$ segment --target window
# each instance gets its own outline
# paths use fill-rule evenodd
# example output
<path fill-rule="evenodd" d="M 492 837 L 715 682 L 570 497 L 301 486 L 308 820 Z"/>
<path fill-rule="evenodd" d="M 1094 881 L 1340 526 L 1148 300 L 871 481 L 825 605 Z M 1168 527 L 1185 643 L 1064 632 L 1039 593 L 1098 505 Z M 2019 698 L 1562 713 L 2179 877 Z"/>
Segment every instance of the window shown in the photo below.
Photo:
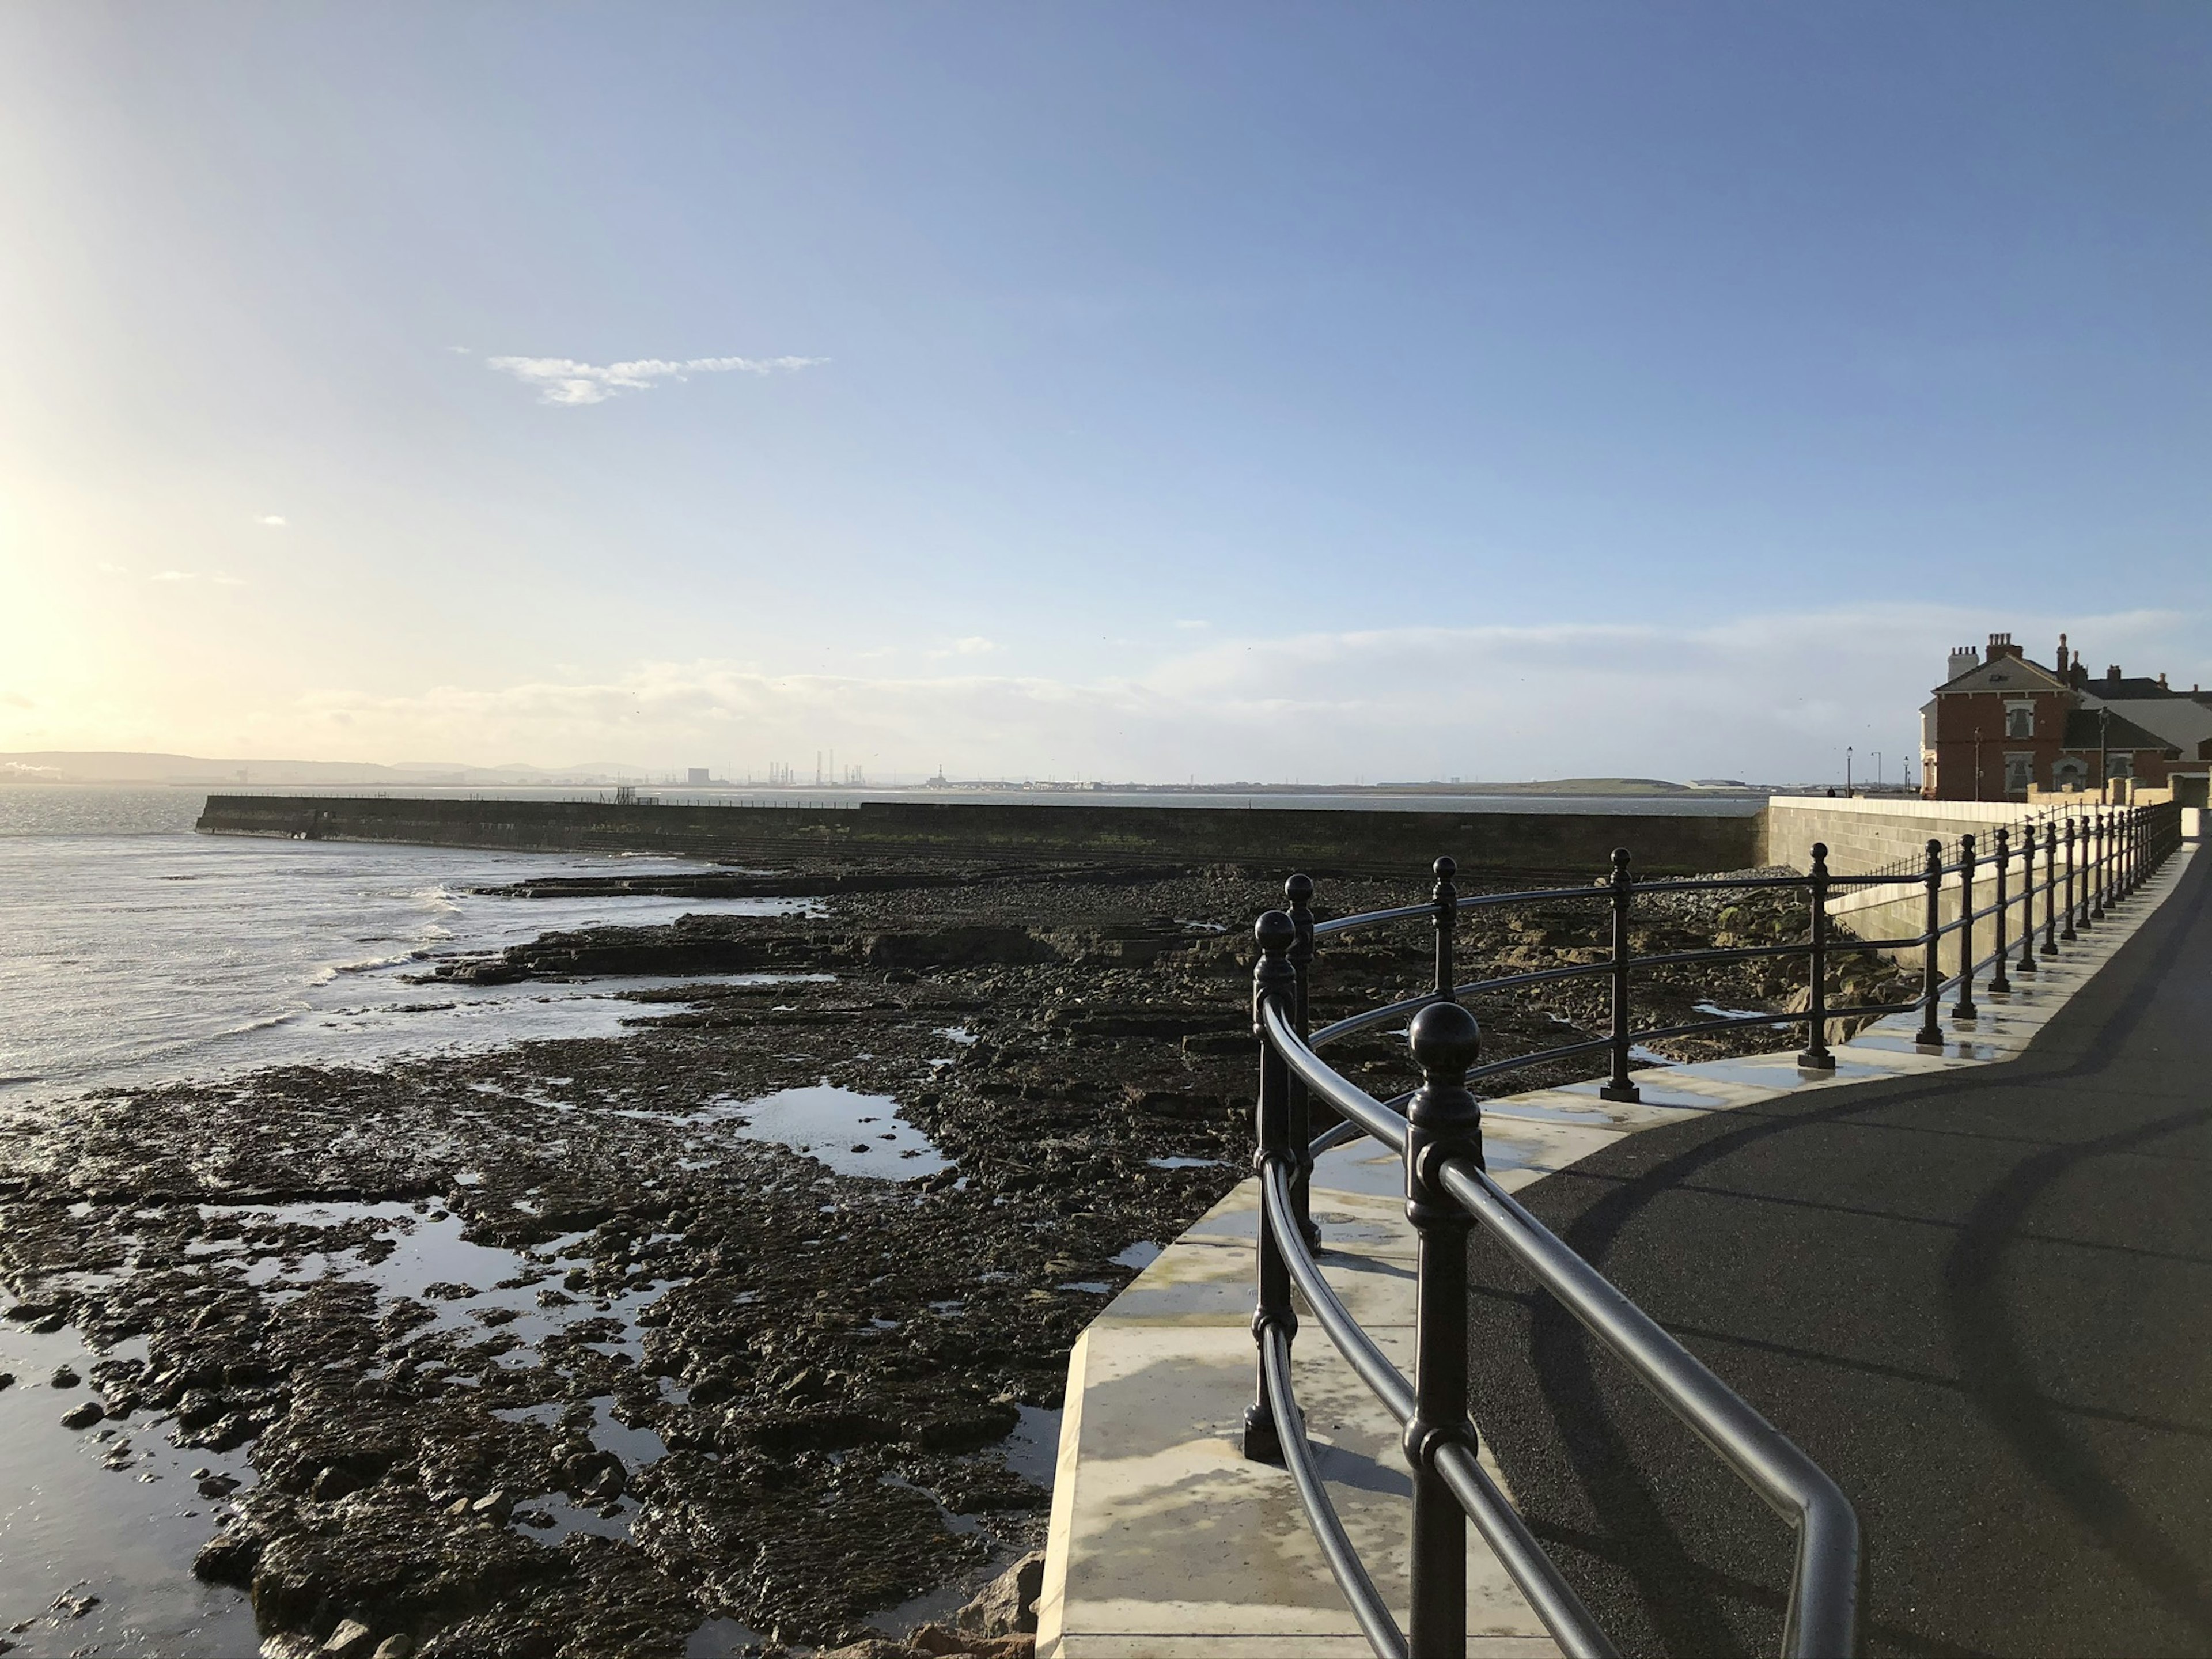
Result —
<path fill-rule="evenodd" d="M 2033 757 L 2027 753 L 2008 753 L 2005 757 L 2005 788 L 2008 793 L 2025 794 L 2033 782 Z"/>
<path fill-rule="evenodd" d="M 2069 757 L 2057 762 L 2053 768 L 2053 786 L 2063 790 L 2080 790 L 2086 781 L 2087 769 L 2085 763 L 2077 758 Z"/>
<path fill-rule="evenodd" d="M 2033 704 L 2027 702 L 2008 703 L 2006 709 L 2006 738 L 2012 739 L 2033 738 L 2034 735 L 2034 712 Z"/>

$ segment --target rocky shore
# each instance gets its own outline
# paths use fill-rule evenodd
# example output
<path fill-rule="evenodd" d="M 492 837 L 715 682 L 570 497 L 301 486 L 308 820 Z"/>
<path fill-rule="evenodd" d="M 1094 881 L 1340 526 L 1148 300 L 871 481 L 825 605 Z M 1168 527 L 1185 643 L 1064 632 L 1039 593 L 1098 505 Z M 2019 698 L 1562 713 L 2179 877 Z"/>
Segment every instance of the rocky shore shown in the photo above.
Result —
<path fill-rule="evenodd" d="M 425 1003 L 445 984 L 610 976 L 705 976 L 643 993 L 628 1034 L 354 1070 L 300 1068 L 91 1097 L 64 1122 L 16 1127 L 0 1140 L 0 1265 L 19 1327 L 75 1327 L 104 1358 L 55 1397 L 56 1432 L 104 1435 L 118 1474 L 149 1437 L 246 1458 L 241 1475 L 207 1475 L 212 1535 L 193 1571 L 246 1589 L 273 1650 L 434 1659 L 605 1659 L 862 1644 L 861 1652 L 1020 1652 L 1048 1496 L 1043 1485 L 1068 1345 L 1118 1287 L 1243 1174 L 1248 1158 L 1249 922 L 1280 890 L 1258 871 L 979 866 L 919 859 L 896 869 L 836 867 L 641 878 L 663 896 L 807 896 L 807 916 L 688 916 L 669 927 L 549 934 L 495 956 L 427 963 Z M 1566 900 L 1540 911 L 1471 912 L 1459 948 L 1468 974 L 1596 959 L 1603 906 Z M 1728 902 L 1691 893 L 1642 906 L 1639 951 L 1797 937 L 1806 921 L 1791 895 Z M 1323 950 L 1316 1007 L 1333 1014 L 1419 989 L 1430 945 L 1419 922 Z M 1601 1028 L 1603 982 L 1593 978 L 1477 1005 L 1491 1057 L 1545 1048 Z M 1696 1005 L 1780 1011 L 1802 970 L 1765 959 L 1638 986 L 1654 1019 L 1696 1018 Z M 1402 1039 L 1376 1033 L 1334 1051 L 1334 1062 L 1378 1096 L 1411 1086 Z M 1323 879 L 1323 914 L 1417 899 L 1419 884 Z M 1778 1047 L 1787 1037 L 1758 1028 L 1674 1044 L 1682 1059 Z M 577 884 L 537 882 L 506 890 L 517 905 Z M 1869 963 L 1855 989 L 1878 992 L 1892 970 Z M 1515 1089 L 1586 1073 L 1514 1074 Z"/>

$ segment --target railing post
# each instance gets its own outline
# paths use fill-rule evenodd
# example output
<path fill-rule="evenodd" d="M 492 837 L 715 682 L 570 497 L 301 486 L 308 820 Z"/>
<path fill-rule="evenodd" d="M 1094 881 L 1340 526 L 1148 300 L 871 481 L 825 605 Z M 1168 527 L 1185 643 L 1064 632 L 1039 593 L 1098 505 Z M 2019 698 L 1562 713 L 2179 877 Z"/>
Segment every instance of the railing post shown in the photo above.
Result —
<path fill-rule="evenodd" d="M 1261 1011 L 1272 1001 L 1289 1014 L 1295 1007 L 1296 973 L 1287 954 L 1296 938 L 1296 926 L 1285 912 L 1272 909 L 1260 917 L 1254 930 L 1261 954 L 1255 967 L 1253 1003 L 1254 1027 L 1260 1050 L 1259 1091 L 1255 1111 L 1255 1174 L 1276 1161 L 1292 1167 L 1289 1131 L 1289 1068 L 1265 1033 Z M 1255 1399 L 1244 1415 L 1243 1453 L 1248 1460 L 1280 1463 L 1284 1455 L 1267 1383 L 1263 1345 L 1269 1328 L 1279 1328 L 1288 1340 L 1297 1329 L 1288 1269 L 1261 1205 L 1256 1249 L 1256 1309 L 1251 1323 L 1255 1343 L 1263 1352 L 1256 1369 Z"/>
<path fill-rule="evenodd" d="M 1995 951 L 1993 971 L 1988 988 L 1991 994 L 2008 994 L 2011 989 L 2008 973 L 2008 878 L 2009 854 L 2008 831 L 2000 825 L 1995 831 L 1994 862 L 1996 875 L 1994 907 L 1995 926 Z"/>
<path fill-rule="evenodd" d="M 1451 1443 L 1475 1449 L 1475 1432 L 1468 1412 L 1468 1241 L 1472 1218 L 1443 1188 L 1443 1168 L 1455 1159 L 1483 1163 L 1480 1109 L 1465 1085 L 1465 1074 L 1480 1054 L 1480 1030 L 1474 1015 L 1455 1003 L 1438 1002 L 1419 1011 L 1408 1035 L 1425 1082 L 1410 1103 L 1405 1159 L 1407 1213 L 1419 1237 L 1413 1416 L 1405 1427 L 1402 1445 L 1414 1479 L 1408 1648 L 1412 1659 L 1462 1659 L 1466 1650 L 1466 1516 L 1437 1468 L 1437 1453 Z"/>
<path fill-rule="evenodd" d="M 1632 1042 L 1630 915 L 1632 877 L 1631 854 L 1627 848 L 1616 848 L 1612 854 L 1611 898 L 1611 1078 L 1599 1091 L 1602 1099 L 1632 1103 L 1640 1100 L 1640 1091 L 1629 1077 Z"/>
<path fill-rule="evenodd" d="M 1828 1071 L 1835 1069 L 1836 1060 L 1827 1044 L 1825 995 L 1826 940 L 1826 904 L 1829 889 L 1826 844 L 1815 842 L 1812 848 L 1808 885 L 1810 905 L 1808 975 L 1808 1044 L 1796 1060 L 1800 1068 Z"/>
<path fill-rule="evenodd" d="M 2106 914 L 2104 902 L 2108 878 L 2107 866 L 2108 814 L 2101 806 L 2092 821 L 2089 860 L 2089 915 L 2092 921 L 2102 920 Z"/>
<path fill-rule="evenodd" d="M 2065 921 L 2061 937 L 2070 944 L 2078 939 L 2076 926 L 2077 908 L 2076 898 L 2076 826 L 2075 818 L 2069 815 L 2065 823 Z"/>
<path fill-rule="evenodd" d="M 1457 895 L 1454 879 L 1456 868 L 1455 861 L 1449 856 L 1439 856 L 1433 864 L 1435 884 L 1433 892 L 1435 939 L 1435 997 L 1441 1001 L 1454 1000 L 1455 989 L 1455 935 L 1457 911 Z"/>
<path fill-rule="evenodd" d="M 1287 956 L 1296 973 L 1294 1026 L 1302 1040 L 1310 1035 L 1310 990 L 1315 957 L 1313 897 L 1314 885 L 1310 877 L 1297 872 L 1285 881 L 1285 892 L 1296 936 Z M 1318 1249 L 1321 1234 L 1310 1215 L 1310 1178 L 1313 1168 L 1310 1098 L 1304 1082 L 1294 1076 L 1290 1079 L 1289 1139 L 1296 1168 L 1291 1185 L 1293 1208 L 1309 1249 Z"/>
<path fill-rule="evenodd" d="M 2021 950 L 2014 971 L 2024 976 L 2035 976 L 2039 971 L 2034 951 L 2035 919 L 2035 826 L 2032 819 L 2023 823 L 2023 878 L 2021 899 L 2023 912 Z"/>
<path fill-rule="evenodd" d="M 1975 840 L 1972 833 L 1962 835 L 1961 897 L 1959 984 L 1953 1019 L 1962 1024 L 1978 1018 L 1978 1008 L 1973 998 L 1974 884 L 1977 862 Z"/>
<path fill-rule="evenodd" d="M 1942 874 L 1941 841 L 1931 839 L 1926 844 L 1926 861 L 1923 878 L 1925 895 L 1925 926 L 1923 934 L 1923 989 L 1922 998 L 1923 1021 L 1915 1038 L 1917 1045 L 1942 1048 L 1945 1041 L 1937 1006 L 1942 980 L 1939 957 L 1941 930 L 1940 904 Z"/>
<path fill-rule="evenodd" d="M 2045 925 L 2044 951 L 2046 960 L 2057 955 L 2057 915 L 2058 885 L 2056 862 L 2059 830 L 2054 823 L 2045 823 L 2044 841 L 2045 860 Z"/>

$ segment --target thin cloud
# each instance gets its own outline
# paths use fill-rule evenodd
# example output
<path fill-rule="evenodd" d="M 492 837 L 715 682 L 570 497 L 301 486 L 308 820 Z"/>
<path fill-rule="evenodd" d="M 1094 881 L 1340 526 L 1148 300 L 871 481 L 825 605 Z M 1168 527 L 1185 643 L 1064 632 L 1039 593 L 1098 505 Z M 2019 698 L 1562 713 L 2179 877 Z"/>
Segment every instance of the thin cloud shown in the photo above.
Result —
<path fill-rule="evenodd" d="M 270 514 L 258 516 L 255 522 L 266 527 L 283 528 L 288 526 L 287 519 L 280 515 Z"/>
<path fill-rule="evenodd" d="M 792 372 L 828 362 L 828 358 L 794 356 L 755 359 L 740 356 L 708 357 L 679 361 L 638 360 L 601 366 L 564 358 L 503 356 L 486 358 L 486 365 L 538 389 L 540 404 L 577 406 L 599 403 L 628 392 L 648 389 L 663 380 L 683 380 L 696 374 L 742 373 L 762 376 Z"/>
<path fill-rule="evenodd" d="M 2189 680 L 2207 676 L 2201 617 L 2154 611 L 2085 617 L 1899 606 L 1747 617 L 1698 629 L 1640 624 L 1414 628 L 1209 640 L 1131 676 L 1089 681 L 978 672 L 965 664 L 941 675 L 774 674 L 732 661 L 650 662 L 601 679 L 380 694 L 326 690 L 301 699 L 295 714 L 318 722 L 345 712 L 363 744 L 388 751 L 576 754 L 647 741 L 674 757 L 730 752 L 744 765 L 797 760 L 817 747 L 880 752 L 999 776 L 1068 766 L 1115 777 L 1375 778 L 1735 775 L 1787 783 L 1841 775 L 1844 744 L 1883 750 L 1887 778 L 1915 749 L 1915 712 L 1941 674 L 1947 648 L 1993 622 L 2010 622 L 2017 638 L 2054 641 L 2060 625 Z"/>
<path fill-rule="evenodd" d="M 240 586 L 249 585 L 246 580 L 223 572 L 206 573 L 172 569 L 157 573 L 147 579 L 154 582 L 170 583 L 205 581 L 220 586 Z"/>

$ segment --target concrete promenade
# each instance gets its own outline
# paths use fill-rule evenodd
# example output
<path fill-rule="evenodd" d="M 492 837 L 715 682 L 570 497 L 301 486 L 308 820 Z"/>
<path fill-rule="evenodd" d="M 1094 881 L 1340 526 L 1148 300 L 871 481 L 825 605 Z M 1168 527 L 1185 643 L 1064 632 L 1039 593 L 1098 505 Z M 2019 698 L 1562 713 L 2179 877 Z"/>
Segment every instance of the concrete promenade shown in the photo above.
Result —
<path fill-rule="evenodd" d="M 2009 1065 L 1796 1093 L 1748 1111 L 1662 1127 L 1586 1158 L 1527 1194 L 1523 1201 L 1822 1463 L 1858 1507 L 1869 1545 L 1868 1654 L 2143 1656 L 2212 1654 L 2212 854 L 2162 872 L 2172 896 L 2137 896 L 2139 929 Z M 1736 1493 L 1680 1428 L 1644 1402 L 1491 1251 L 1477 1248 L 1476 1412 L 1522 1510 L 1627 1650 L 1707 1656 L 1768 1646 L 1785 1583 L 1772 1520 Z"/>
<path fill-rule="evenodd" d="M 1840 1047 L 1832 1077 L 1799 1072 L 1793 1053 L 1641 1072 L 1642 1103 L 1601 1102 L 1592 1084 L 1486 1102 L 1486 1144 L 1492 1172 L 1834 1474 L 1860 1508 L 1875 1567 L 1869 1649 L 1904 1653 L 2212 1651 L 2211 1628 L 2167 1617 L 2166 1647 L 2064 1645 L 2081 1632 L 2033 1613 L 1991 1645 L 1960 1639 L 1977 1607 L 2016 1609 L 2048 1559 L 2020 1478 L 2002 1480 L 1960 1425 L 1970 1368 L 1942 1350 L 1946 1319 L 2008 1329 L 2018 1305 L 2036 1333 L 2094 1331 L 2057 1349 L 2058 1376 L 2085 1403 L 2038 1407 L 2051 1382 L 2033 1364 L 1991 1381 L 2013 1432 L 2057 1413 L 2072 1434 L 2140 1434 L 2139 1417 L 2188 1449 L 2154 1466 L 2203 1472 L 2212 1447 L 2212 1412 L 2200 1393 L 2208 1309 L 2203 1200 L 2130 1196 L 2128 1176 L 2174 1115 L 2207 1117 L 2206 877 L 2183 855 L 2009 997 L 1990 997 L 1939 1054 L 1916 1048 L 1911 1016 L 1884 1020 Z M 1133 1281 L 1081 1339 L 1072 1358 L 1038 1650 L 1060 1659 L 1364 1654 L 1284 1473 L 1237 1456 L 1235 1429 L 1252 1389 L 1251 1282 L 1256 1194 L 1246 1182 Z M 1785 1532 L 1711 1456 L 1479 1245 L 1474 1410 L 1488 1463 L 1628 1652 L 1771 1651 L 1787 1585 Z M 1382 1590 L 1403 1609 L 1408 1484 L 1392 1425 L 1309 1319 L 1297 1343 L 1297 1385 L 1332 1493 Z M 1324 1156 L 1314 1180 L 1328 1278 L 1385 1349 L 1410 1364 L 1413 1240 L 1402 1216 L 1396 1158 L 1367 1142 Z M 1469 1652 L 1499 1658 L 1555 1651 L 1530 1611 L 1479 1541 L 1470 1545 Z M 2174 1005 L 2148 1038 L 2191 1081 L 2115 1077 L 2113 1107 L 2069 1072 L 2128 1007 Z M 2081 1199 L 2094 1214 L 2042 1216 L 2045 1194 L 1999 1171 L 1992 1192 L 1936 1196 L 1977 1156 L 2011 1165 L 2075 1154 L 2051 1182 L 2102 1181 Z M 2160 1510 L 2165 1581 L 2184 1583 L 2212 1534 L 2212 1482 L 2188 1476 L 2197 1525 Z M 1741 1196 L 1707 1176 L 1740 1155 L 1802 1166 Z M 2033 1261 L 2053 1283 L 2020 1289 L 2022 1255 L 2006 1203 L 2036 1210 Z M 2185 963 L 2159 942 L 2190 916 L 2197 954 Z M 1992 1088 L 2055 1091 L 2039 1108 L 1995 1103 Z M 1997 1233 L 1958 1231 L 1984 1201 L 1998 1206 Z M 1999 1244 L 1953 1269 L 1953 1236 Z M 2140 1364 L 2151 1407 L 2113 1390 Z M 2204 1175 L 2203 1131 L 2183 1182 Z M 2097 1357 L 2112 1344 L 2130 1358 L 2117 1372 Z"/>

